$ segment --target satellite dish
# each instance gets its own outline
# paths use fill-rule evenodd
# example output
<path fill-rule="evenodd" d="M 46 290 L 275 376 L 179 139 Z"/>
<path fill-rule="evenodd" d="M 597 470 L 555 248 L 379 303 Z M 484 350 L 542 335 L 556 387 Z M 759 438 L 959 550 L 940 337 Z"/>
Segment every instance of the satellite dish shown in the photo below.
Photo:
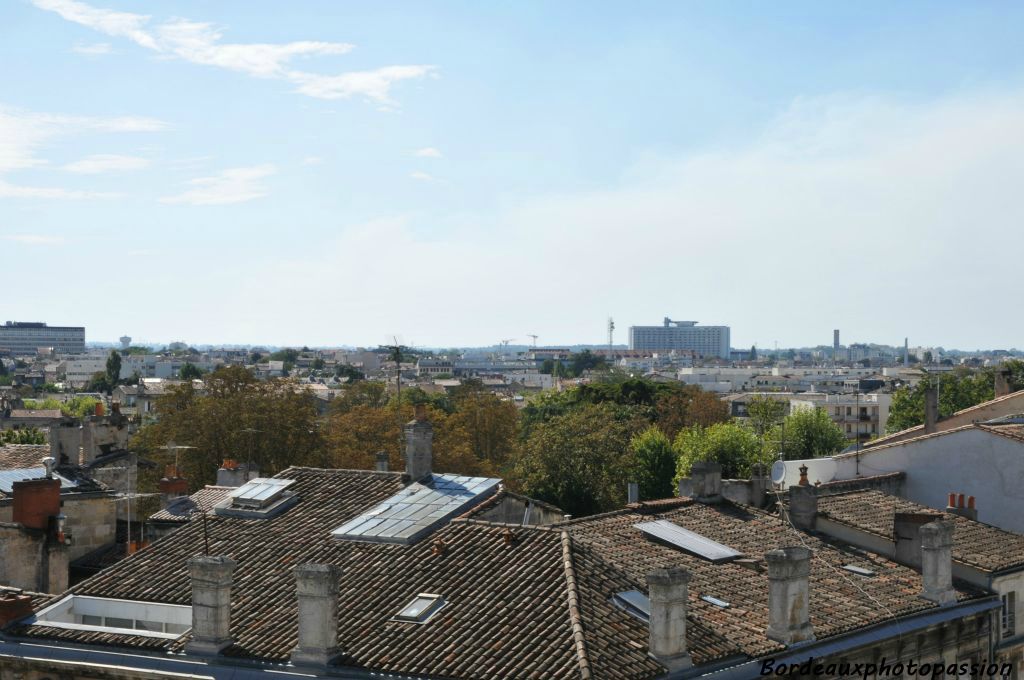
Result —
<path fill-rule="evenodd" d="M 771 478 L 773 483 L 777 484 L 781 484 L 784 482 L 786 473 L 786 463 L 780 460 L 774 463 L 771 469 Z"/>
<path fill-rule="evenodd" d="M 800 467 L 805 464 L 808 469 L 807 473 L 810 484 L 831 482 L 835 477 L 838 469 L 836 461 L 832 458 L 818 458 L 812 459 L 785 461 L 778 461 L 772 465 L 771 478 L 773 483 L 788 486 L 797 484 L 800 477 Z"/>

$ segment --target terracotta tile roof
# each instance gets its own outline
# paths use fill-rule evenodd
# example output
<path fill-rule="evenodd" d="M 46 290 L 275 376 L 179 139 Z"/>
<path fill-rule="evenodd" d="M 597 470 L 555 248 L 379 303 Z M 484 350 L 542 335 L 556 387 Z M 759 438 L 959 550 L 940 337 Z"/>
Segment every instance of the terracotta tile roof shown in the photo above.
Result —
<path fill-rule="evenodd" d="M 601 560 L 612 569 L 603 572 L 611 581 L 618 572 L 620 590 L 628 583 L 644 592 L 647 572 L 672 563 L 691 571 L 689 649 L 697 665 L 739 654 L 755 658 L 781 650 L 784 646 L 767 638 L 768 584 L 763 553 L 779 547 L 804 544 L 814 552 L 811 567 L 811 618 L 818 640 L 887 621 L 887 612 L 900 617 L 936 606 L 920 597 L 921 577 L 915 571 L 879 556 L 794 530 L 783 524 L 779 517 L 725 501 L 714 506 L 678 498 L 674 503 L 644 504 L 593 518 L 585 518 L 560 525 L 568 530 L 584 556 L 585 572 L 602 572 L 585 559 Z M 653 519 L 664 519 L 742 552 L 747 560 L 716 564 L 644 537 L 634 524 Z M 851 563 L 876 572 L 876 576 L 864 579 L 840 568 Z M 705 594 L 731 603 L 724 609 L 699 599 Z M 958 590 L 958 599 L 965 600 L 981 593 L 973 589 Z"/>
<path fill-rule="evenodd" d="M 955 522 L 953 553 L 954 560 L 988 572 L 1024 567 L 1024 535 L 1013 533 L 952 513 L 944 514 Z M 819 512 L 833 521 L 892 540 L 894 515 L 898 512 L 940 512 L 932 508 L 874 490 L 863 490 L 819 497 L 818 502 Z"/>
<path fill-rule="evenodd" d="M 23 409 L 13 409 L 10 414 L 10 418 L 15 419 L 24 419 L 28 418 L 39 419 L 58 419 L 62 418 L 62 413 L 60 409 L 43 409 L 39 410 Z"/>
<path fill-rule="evenodd" d="M 167 507 L 149 516 L 148 520 L 152 522 L 171 523 L 187 523 L 198 509 L 209 511 L 215 505 L 224 500 L 235 487 L 207 485 L 191 495 L 173 499 L 169 502 Z"/>
<path fill-rule="evenodd" d="M 940 427 L 943 422 L 959 416 L 969 415 L 973 413 L 984 409 L 996 404 L 1019 399 L 1024 401 L 1024 390 L 1019 390 L 956 412 L 950 416 L 942 419 L 939 423 Z M 886 435 L 865 444 L 865 447 L 873 448 L 876 446 L 890 443 L 894 438 L 911 436 L 916 437 L 918 433 L 923 434 L 924 429 L 924 425 L 919 425 Z"/>
<path fill-rule="evenodd" d="M 21 469 L 39 467 L 43 467 L 42 459 L 50 456 L 50 445 L 20 444 L 7 444 L 0 447 L 0 469 Z"/>

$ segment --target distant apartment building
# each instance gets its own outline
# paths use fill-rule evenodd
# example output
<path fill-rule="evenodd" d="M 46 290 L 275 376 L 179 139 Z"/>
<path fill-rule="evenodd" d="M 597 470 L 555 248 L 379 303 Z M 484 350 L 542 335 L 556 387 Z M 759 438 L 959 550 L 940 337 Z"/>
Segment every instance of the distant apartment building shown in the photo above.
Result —
<path fill-rule="evenodd" d="M 88 356 L 65 361 L 65 380 L 70 386 L 75 388 L 82 387 L 89 383 L 93 376 L 97 373 L 105 372 L 106 368 L 107 355 L 99 356 Z"/>
<path fill-rule="evenodd" d="M 70 327 L 50 326 L 41 322 L 23 322 L 7 321 L 0 329 L 0 351 L 5 351 L 16 356 L 24 356 L 35 355 L 40 348 L 52 348 L 57 354 L 77 354 L 85 352 L 85 327 Z"/>
<path fill-rule="evenodd" d="M 730 328 L 726 326 L 697 326 L 697 321 L 675 321 L 666 317 L 661 326 L 630 326 L 629 331 L 629 350 L 650 351 L 689 351 L 705 357 L 717 357 L 728 360 L 730 356 Z"/>

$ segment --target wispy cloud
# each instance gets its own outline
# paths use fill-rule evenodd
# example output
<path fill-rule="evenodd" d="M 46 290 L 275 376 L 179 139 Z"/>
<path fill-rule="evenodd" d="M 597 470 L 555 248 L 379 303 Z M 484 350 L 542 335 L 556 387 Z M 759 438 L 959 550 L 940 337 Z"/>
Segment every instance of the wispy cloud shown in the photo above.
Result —
<path fill-rule="evenodd" d="M 227 169 L 214 176 L 193 179 L 188 184 L 194 188 L 177 195 L 161 198 L 160 202 L 169 204 L 218 205 L 246 202 L 265 196 L 268 190 L 259 181 L 276 173 L 276 168 L 271 163 L 253 166 Z"/>
<path fill-rule="evenodd" d="M 323 163 L 323 158 L 316 156 L 306 156 L 302 161 L 302 165 L 317 165 Z"/>
<path fill-rule="evenodd" d="M 138 157 L 107 154 L 96 154 L 62 166 L 65 171 L 81 174 L 96 174 L 105 172 L 138 170 L 147 167 L 150 163 L 149 159 Z"/>
<path fill-rule="evenodd" d="M 0 180 L 0 198 L 39 199 L 74 200 L 103 199 L 119 198 L 122 194 L 111 192 L 99 192 L 83 190 L 72 190 L 56 187 L 19 186 Z"/>
<path fill-rule="evenodd" d="M 410 178 L 420 181 L 427 181 L 425 182 L 435 181 L 435 177 L 427 173 L 420 171 L 414 171 L 409 174 Z"/>
<path fill-rule="evenodd" d="M 85 44 L 79 43 L 72 46 L 72 51 L 81 54 L 89 56 L 97 56 L 110 54 L 114 51 L 109 43 L 103 43 Z"/>
<path fill-rule="evenodd" d="M 433 147 L 427 147 L 416 150 L 413 155 L 417 157 L 428 158 L 440 158 L 444 156 L 441 151 Z"/>
<path fill-rule="evenodd" d="M 150 27 L 150 16 L 104 9 L 74 0 L 31 0 L 37 7 L 56 13 L 65 19 L 113 37 L 121 37 L 166 56 L 173 56 L 192 63 L 218 67 L 247 74 L 254 77 L 286 79 L 297 86 L 296 91 L 311 97 L 326 99 L 341 99 L 358 95 L 383 105 L 391 106 L 390 89 L 393 84 L 403 80 L 423 78 L 434 71 L 436 67 L 425 65 L 395 65 L 372 70 L 326 75 L 290 69 L 289 65 L 295 58 L 346 54 L 355 48 L 350 43 L 316 41 L 299 41 L 284 43 L 223 43 L 223 32 L 209 23 L 175 19 Z"/>
<path fill-rule="evenodd" d="M 56 246 L 63 245 L 65 241 L 64 237 L 38 234 L 11 234 L 2 236 L 3 239 L 23 245 L 36 246 Z"/>

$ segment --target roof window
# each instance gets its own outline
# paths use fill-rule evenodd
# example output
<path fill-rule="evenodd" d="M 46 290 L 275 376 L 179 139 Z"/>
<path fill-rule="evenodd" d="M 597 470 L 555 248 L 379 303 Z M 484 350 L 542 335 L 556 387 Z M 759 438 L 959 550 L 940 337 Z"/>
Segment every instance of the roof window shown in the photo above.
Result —
<path fill-rule="evenodd" d="M 612 603 L 619 608 L 645 623 L 649 622 L 650 616 L 650 604 L 648 596 L 637 590 L 630 590 L 617 593 L 612 597 Z"/>
<path fill-rule="evenodd" d="M 667 520 L 656 520 L 648 522 L 639 523 L 633 526 L 649 536 L 715 563 L 729 561 L 741 556 L 740 552 L 692 531 L 686 529 Z"/>
<path fill-rule="evenodd" d="M 192 616 L 191 606 L 103 598 L 71 594 L 24 620 L 26 624 L 57 628 L 170 639 L 177 639 L 191 628 Z"/>
<path fill-rule="evenodd" d="M 730 608 L 730 603 L 715 597 L 708 595 L 701 595 L 700 599 L 711 604 L 721 608 Z"/>
<path fill-rule="evenodd" d="M 844 565 L 842 568 L 853 573 L 861 576 L 868 577 L 875 576 L 876 572 L 871 570 L 854 565 Z"/>
<path fill-rule="evenodd" d="M 279 478 L 257 478 L 249 481 L 229 493 L 226 498 L 215 506 L 214 511 L 216 515 L 262 519 L 274 517 L 293 505 L 298 501 L 298 495 L 287 489 L 294 484 L 296 480 Z"/>
<path fill-rule="evenodd" d="M 397 620 L 406 622 L 423 624 L 427 622 L 430 618 L 446 604 L 442 596 L 438 594 L 420 593 L 394 617 Z"/>

